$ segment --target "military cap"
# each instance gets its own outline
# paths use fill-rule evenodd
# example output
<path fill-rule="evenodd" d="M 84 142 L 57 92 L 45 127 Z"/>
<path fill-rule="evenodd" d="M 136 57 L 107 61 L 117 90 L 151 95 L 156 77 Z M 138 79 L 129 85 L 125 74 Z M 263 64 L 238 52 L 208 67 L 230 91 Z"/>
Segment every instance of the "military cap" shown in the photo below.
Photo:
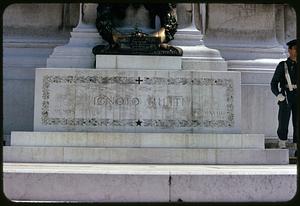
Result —
<path fill-rule="evenodd" d="M 286 45 L 289 47 L 287 48 L 291 48 L 296 45 L 297 45 L 297 40 L 295 39 L 293 40 L 292 40 L 286 43 Z"/>

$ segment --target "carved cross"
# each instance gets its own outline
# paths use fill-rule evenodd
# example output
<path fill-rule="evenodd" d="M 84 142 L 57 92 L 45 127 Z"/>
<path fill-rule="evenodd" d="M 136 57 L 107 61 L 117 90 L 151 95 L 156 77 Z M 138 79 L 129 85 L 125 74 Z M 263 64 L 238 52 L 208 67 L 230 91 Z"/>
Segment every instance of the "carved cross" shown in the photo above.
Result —
<path fill-rule="evenodd" d="M 139 85 L 143 80 L 142 80 L 139 76 L 137 80 L 134 81 L 138 82 Z"/>

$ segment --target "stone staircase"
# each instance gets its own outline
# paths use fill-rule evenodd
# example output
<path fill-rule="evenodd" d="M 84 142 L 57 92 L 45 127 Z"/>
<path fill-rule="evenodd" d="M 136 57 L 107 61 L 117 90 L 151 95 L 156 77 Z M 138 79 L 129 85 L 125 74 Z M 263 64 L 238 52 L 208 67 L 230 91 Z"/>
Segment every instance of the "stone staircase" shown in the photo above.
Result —
<path fill-rule="evenodd" d="M 295 155 L 296 149 L 294 147 L 292 139 L 288 139 L 288 140 L 286 145 L 289 152 L 289 164 L 297 164 L 297 157 Z M 268 149 L 278 149 L 278 138 L 276 137 L 265 137 L 265 148 Z"/>
<path fill-rule="evenodd" d="M 211 134 L 157 133 L 112 133 L 58 132 L 12 132 L 11 139 L 11 146 L 4 146 L 4 162 L 15 162 L 32 163 L 36 162 L 51 163 L 91 163 L 136 164 L 196 164 L 229 165 L 256 164 L 283 165 L 289 163 L 289 158 L 288 150 L 276 149 L 265 149 L 264 140 L 264 136 L 259 134 Z"/>
<path fill-rule="evenodd" d="M 7 198 L 14 201 L 45 202 L 183 202 L 221 202 L 286 201 L 292 199 L 296 192 L 297 186 L 297 174 L 296 165 L 289 165 L 288 150 L 276 149 L 265 149 L 264 136 L 259 134 L 199 134 L 167 133 L 124 133 L 58 132 L 11 132 L 11 146 L 3 146 L 3 174 L 4 192 Z"/>
<path fill-rule="evenodd" d="M 139 165 L 125 164 L 68 164 L 62 163 L 58 164 L 48 163 L 5 163 L 3 166 L 3 174 L 4 192 L 6 196 L 13 201 L 68 202 L 179 202 L 268 202 L 287 201 L 293 198 L 297 189 L 297 170 L 295 165 L 161 165 L 143 164 Z"/>

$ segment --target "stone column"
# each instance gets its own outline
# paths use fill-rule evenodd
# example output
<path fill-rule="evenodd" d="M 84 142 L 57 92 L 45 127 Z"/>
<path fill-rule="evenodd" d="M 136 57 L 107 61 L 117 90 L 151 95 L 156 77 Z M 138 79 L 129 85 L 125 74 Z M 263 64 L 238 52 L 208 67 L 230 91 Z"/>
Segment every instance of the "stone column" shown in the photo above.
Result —
<path fill-rule="evenodd" d="M 285 42 L 287 42 L 291 40 L 296 38 L 297 34 L 296 36 L 297 31 L 296 26 L 296 13 L 294 9 L 292 7 L 288 5 L 284 5 L 284 20 L 285 38 Z"/>
<path fill-rule="evenodd" d="M 223 57 L 227 60 L 228 68 L 230 70 L 248 72 L 260 72 L 273 71 L 278 63 L 287 57 L 287 52 L 285 44 L 288 40 L 293 38 L 293 35 L 287 35 L 287 30 L 289 34 L 292 33 L 292 27 L 296 28 L 296 17 L 292 18 L 291 12 L 286 10 L 289 9 L 287 5 L 263 4 L 208 4 L 208 11 L 209 17 L 207 31 L 204 40 L 208 46 L 220 50 Z M 289 21 L 287 16 L 291 17 Z M 290 23 L 294 20 L 294 24 Z"/>
<path fill-rule="evenodd" d="M 296 38 L 296 13 L 294 9 L 289 5 L 283 4 L 276 4 L 275 7 L 275 12 L 276 32 L 276 37 L 279 43 L 279 44 L 283 45 L 283 47 L 287 49 L 286 42 Z"/>
<path fill-rule="evenodd" d="M 203 35 L 205 31 L 206 27 L 206 5 L 204 4 L 179 3 L 177 6 L 178 30 L 173 41 L 170 43 L 183 49 L 183 69 L 202 70 L 226 70 L 227 68 L 226 62 L 224 60 L 220 55 L 220 53 L 218 50 L 207 48 L 203 43 Z"/>
<path fill-rule="evenodd" d="M 207 31 L 204 40 L 207 46 L 220 50 L 223 57 L 227 60 L 251 60 L 264 58 L 275 59 L 285 58 L 285 52 L 283 46 L 278 41 L 276 34 L 276 6 L 273 4 L 208 4 L 208 14 L 209 14 Z"/>
<path fill-rule="evenodd" d="M 93 47 L 100 44 L 104 44 L 104 43 L 96 28 L 95 24 L 96 18 L 97 4 L 93 3 L 81 3 L 79 9 L 79 22 L 76 28 L 73 29 L 69 42 L 65 45 L 56 47 L 53 52 L 47 60 L 47 67 L 66 68 L 95 68 L 95 57 L 92 51 Z"/>

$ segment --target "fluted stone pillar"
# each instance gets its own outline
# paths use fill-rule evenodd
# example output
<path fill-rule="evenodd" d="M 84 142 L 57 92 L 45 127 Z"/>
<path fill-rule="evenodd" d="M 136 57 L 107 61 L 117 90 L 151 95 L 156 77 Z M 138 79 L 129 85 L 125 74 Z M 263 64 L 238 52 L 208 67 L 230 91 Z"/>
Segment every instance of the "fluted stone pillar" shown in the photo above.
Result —
<path fill-rule="evenodd" d="M 280 61 L 284 60 L 287 56 L 286 42 L 292 39 L 296 38 L 296 16 L 288 5 L 264 4 L 208 4 L 208 10 L 209 18 L 206 36 L 205 34 L 204 40 L 209 47 L 220 50 L 221 54 L 227 61 L 229 70 L 254 71 L 265 70 L 273 70 Z"/>
<path fill-rule="evenodd" d="M 174 39 L 170 43 L 183 49 L 183 60 L 182 58 L 183 69 L 190 70 L 227 70 L 227 66 L 225 61 L 221 56 L 219 51 L 215 49 L 211 49 L 205 46 L 203 42 L 203 37 L 206 27 L 206 13 L 205 4 L 201 4 L 179 3 L 177 6 L 177 15 L 179 27 Z"/>
<path fill-rule="evenodd" d="M 296 28 L 296 13 L 294 9 L 288 5 L 285 5 L 285 19 L 286 31 L 285 36 L 287 41 L 296 38 L 297 29 Z"/>
<path fill-rule="evenodd" d="M 276 37 L 276 6 L 273 4 L 208 4 L 208 25 L 206 34 L 204 38 L 206 45 L 212 48 L 220 50 L 223 57 L 227 60 L 251 60 L 263 58 L 278 59 L 285 58 L 285 52 L 283 46 L 278 41 Z"/>
<path fill-rule="evenodd" d="M 67 45 L 61 46 L 56 47 L 53 52 L 47 60 L 47 67 L 64 68 L 95 68 L 95 57 L 92 51 L 93 47 L 100 44 L 104 44 L 104 43 L 96 28 L 95 24 L 96 18 L 96 12 L 97 4 L 93 3 L 85 3 L 80 5 L 80 13 L 79 22 L 77 26 L 71 33 L 71 37 Z"/>

